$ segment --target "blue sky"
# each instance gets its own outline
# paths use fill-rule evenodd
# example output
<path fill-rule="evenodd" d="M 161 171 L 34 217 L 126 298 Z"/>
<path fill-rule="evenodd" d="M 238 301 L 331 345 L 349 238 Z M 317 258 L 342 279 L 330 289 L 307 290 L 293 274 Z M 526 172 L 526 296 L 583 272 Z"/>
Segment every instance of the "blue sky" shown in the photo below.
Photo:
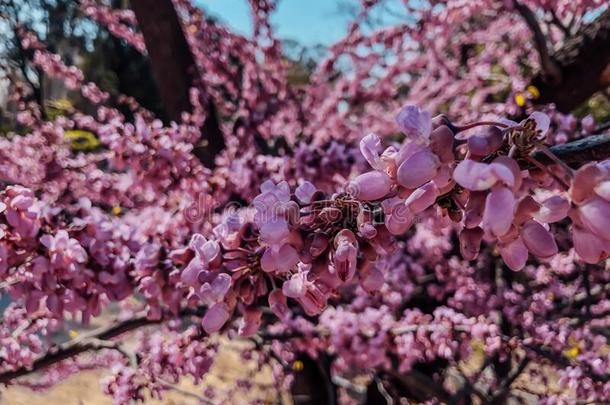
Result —
<path fill-rule="evenodd" d="M 327 45 L 341 38 L 345 32 L 350 17 L 339 12 L 338 2 L 334 0 L 282 0 L 272 17 L 272 22 L 279 37 L 285 39 L 294 39 L 305 45 L 323 44 Z M 224 22 L 236 30 L 245 34 L 251 34 L 252 28 L 249 6 L 245 0 L 196 0 L 196 4 L 206 9 L 209 13 L 218 17 Z"/>
<path fill-rule="evenodd" d="M 346 31 L 349 22 L 352 18 L 346 13 L 340 11 L 339 0 L 281 0 L 278 8 L 272 16 L 272 23 L 278 36 L 283 39 L 293 39 L 307 46 L 320 44 L 327 45 L 331 44 L 342 38 Z M 195 0 L 196 4 L 206 9 L 209 13 L 218 17 L 225 23 L 237 31 L 244 34 L 251 34 L 252 28 L 249 7 L 246 0 Z M 344 0 L 343 3 L 350 3 L 359 4 L 359 0 Z"/>

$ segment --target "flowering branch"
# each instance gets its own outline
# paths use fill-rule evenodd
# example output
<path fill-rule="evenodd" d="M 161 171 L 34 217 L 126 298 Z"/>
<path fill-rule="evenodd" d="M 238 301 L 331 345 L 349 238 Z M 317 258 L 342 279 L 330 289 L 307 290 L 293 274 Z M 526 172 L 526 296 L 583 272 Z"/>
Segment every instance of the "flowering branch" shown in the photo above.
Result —
<path fill-rule="evenodd" d="M 59 345 L 51 347 L 46 353 L 34 361 L 31 367 L 24 367 L 11 371 L 0 373 L 0 384 L 6 384 L 16 379 L 46 368 L 62 361 L 73 357 L 88 351 L 95 351 L 105 349 L 119 349 L 119 346 L 113 345 L 109 340 L 143 327 L 161 324 L 169 319 L 176 319 L 173 316 L 167 315 L 158 319 L 150 319 L 144 314 L 139 314 L 133 317 L 117 323 L 102 327 Z M 179 313 L 179 317 L 183 317 L 195 315 L 202 315 L 202 309 L 195 310 L 185 309 Z"/>

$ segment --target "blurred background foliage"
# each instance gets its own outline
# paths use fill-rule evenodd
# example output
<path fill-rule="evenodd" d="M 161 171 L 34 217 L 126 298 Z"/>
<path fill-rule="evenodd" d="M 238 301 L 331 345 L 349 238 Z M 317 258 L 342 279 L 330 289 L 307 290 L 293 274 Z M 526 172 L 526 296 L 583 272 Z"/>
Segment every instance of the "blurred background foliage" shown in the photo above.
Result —
<path fill-rule="evenodd" d="M 130 110 L 116 101 L 120 94 L 131 96 L 142 106 L 167 123 L 168 119 L 153 77 L 149 58 L 124 41 L 115 37 L 105 28 L 87 18 L 82 12 L 78 1 L 66 0 L 0 0 L 0 66 L 0 136 L 10 132 L 19 133 L 27 132 L 27 128 L 20 128 L 15 121 L 15 106 L 10 104 L 9 97 L 16 82 L 26 83 L 30 99 L 38 103 L 45 118 L 52 119 L 74 109 L 90 114 L 95 112 L 93 107 L 76 92 L 68 91 L 61 83 L 46 76 L 32 65 L 33 51 L 23 49 L 15 34 L 16 23 L 34 32 L 47 44 L 52 52 L 59 54 L 68 65 L 76 65 L 84 71 L 85 82 L 92 81 L 111 95 L 109 105 L 117 108 L 130 119 Z M 295 85 L 305 85 L 327 50 L 324 45 L 304 45 L 293 39 L 283 39 L 283 47 L 290 82 Z M 610 94 L 600 93 L 575 110 L 574 114 L 580 118 L 590 113 L 598 122 L 606 122 L 610 117 Z M 351 2 L 337 0 L 337 12 L 354 16 L 358 13 Z M 480 43 L 464 44 L 464 56 L 466 60 L 481 49 Z M 107 4 L 117 9 L 130 7 L 128 0 L 106 0 Z M 489 96 L 490 101 L 505 100 L 509 93 L 508 89 Z M 528 98 L 536 97 L 535 91 L 517 95 L 515 100 L 518 104 Z M 384 24 L 381 15 L 376 22 L 374 13 L 368 23 L 372 29 Z M 498 65 L 497 72 L 500 77 L 507 75 Z M 407 94 L 409 89 L 400 89 L 399 94 Z M 393 11 L 380 8 L 384 15 Z M 210 16 L 213 22 L 216 17 Z"/>

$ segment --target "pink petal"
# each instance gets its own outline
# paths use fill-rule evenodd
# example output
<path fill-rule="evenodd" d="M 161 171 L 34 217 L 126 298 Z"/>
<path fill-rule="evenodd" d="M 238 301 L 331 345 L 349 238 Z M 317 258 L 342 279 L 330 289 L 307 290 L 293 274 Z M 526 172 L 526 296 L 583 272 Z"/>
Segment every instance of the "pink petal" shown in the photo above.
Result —
<path fill-rule="evenodd" d="M 200 253 L 202 259 L 209 263 L 214 261 L 218 259 L 220 255 L 220 246 L 217 242 L 213 240 L 209 240 L 202 245 L 199 253 Z"/>
<path fill-rule="evenodd" d="M 471 191 L 468 200 L 465 206 L 465 213 L 464 224 L 466 228 L 473 228 L 479 226 L 481 222 L 483 217 L 486 195 L 486 193 L 482 191 Z"/>
<path fill-rule="evenodd" d="M 54 245 L 54 239 L 51 235 L 45 234 L 44 235 L 40 237 L 40 240 L 41 244 L 50 249 L 52 249 Z"/>
<path fill-rule="evenodd" d="M 272 250 L 273 249 L 267 248 L 264 252 L 261 258 L 261 267 L 264 272 L 271 272 L 276 271 L 277 267 L 276 258 Z"/>
<path fill-rule="evenodd" d="M 429 182 L 414 191 L 407 199 L 405 203 L 413 214 L 417 214 L 423 211 L 435 203 L 436 199 L 438 196 L 438 190 L 435 186 L 433 182 Z"/>
<path fill-rule="evenodd" d="M 451 163 L 455 160 L 454 145 L 454 139 L 455 137 L 453 133 L 446 125 L 442 125 L 431 132 L 430 141 L 430 147 L 432 152 L 437 155 L 442 163 Z"/>
<path fill-rule="evenodd" d="M 511 187 L 514 187 L 514 177 L 512 172 L 508 167 L 499 164 L 493 165 L 482 163 L 468 159 L 460 162 L 456 167 L 453 173 L 453 177 L 456 182 L 463 187 L 472 191 L 481 191 L 489 189 L 500 180 Z"/>
<path fill-rule="evenodd" d="M 438 157 L 428 149 L 423 149 L 410 157 L 399 166 L 397 173 L 397 182 L 402 186 L 409 189 L 414 189 L 430 181 L 436 176 L 440 163 Z"/>
<path fill-rule="evenodd" d="M 487 196 L 485 206 L 483 218 L 483 227 L 491 232 L 494 236 L 501 236 L 508 232 L 514 219 L 515 199 L 512 191 L 505 187 L 501 186 L 495 186 Z"/>
<path fill-rule="evenodd" d="M 298 263 L 299 259 L 298 253 L 293 246 L 289 244 L 284 244 L 280 249 L 275 258 L 276 259 L 277 271 L 282 272 L 288 271 L 294 267 Z"/>
<path fill-rule="evenodd" d="M 575 203 L 579 204 L 590 198 L 594 195 L 594 188 L 601 182 L 602 182 L 607 174 L 607 170 L 601 165 L 593 163 L 589 163 L 578 169 L 575 174 L 570 190 L 570 196 Z"/>
<path fill-rule="evenodd" d="M 299 298 L 298 300 L 301 305 L 306 313 L 311 316 L 316 315 L 320 313 L 325 309 L 327 303 L 327 299 L 317 286 L 312 286 L 306 293 L 303 297 Z"/>
<path fill-rule="evenodd" d="M 553 236 L 546 228 L 536 221 L 530 221 L 523 226 L 521 232 L 521 236 L 525 245 L 532 254 L 540 258 L 547 258 L 557 254 L 558 248 Z"/>
<path fill-rule="evenodd" d="M 238 334 L 243 337 L 249 337 L 254 335 L 258 330 L 261 324 L 262 319 L 262 311 L 258 308 L 253 308 L 251 307 L 246 309 L 239 329 Z"/>
<path fill-rule="evenodd" d="M 360 281 L 360 284 L 365 291 L 369 293 L 373 293 L 380 290 L 384 283 L 384 274 L 374 265 L 369 267 L 367 272 L 363 276 Z"/>
<path fill-rule="evenodd" d="M 205 270 L 199 257 L 193 258 L 182 272 L 181 275 L 181 280 L 184 285 L 189 286 L 195 286 L 199 285 L 198 278 L 199 274 Z"/>
<path fill-rule="evenodd" d="M 390 191 L 392 182 L 390 178 L 386 173 L 378 171 L 370 171 L 372 172 L 365 173 L 355 178 L 348 186 L 347 191 L 353 196 L 358 199 L 366 201 L 371 201 L 383 198 Z"/>
<path fill-rule="evenodd" d="M 431 115 L 426 111 L 424 111 L 413 105 L 402 107 L 396 118 L 396 123 L 401 130 L 409 139 L 416 140 L 427 144 L 431 130 Z"/>
<path fill-rule="evenodd" d="M 483 235 L 482 229 L 477 227 L 472 229 L 463 229 L 460 233 L 459 237 L 460 245 L 460 249 L 462 256 L 465 260 L 472 260 L 476 259 L 478 255 L 480 250 L 480 246 Z"/>
<path fill-rule="evenodd" d="M 286 297 L 280 289 L 275 289 L 268 295 L 268 300 L 271 311 L 281 320 L 285 319 L 289 316 L 290 312 L 287 303 Z"/>
<path fill-rule="evenodd" d="M 189 247 L 194 251 L 201 257 L 204 255 L 203 252 L 203 246 L 207 240 L 203 235 L 199 234 L 193 234 L 189 243 Z"/>
<path fill-rule="evenodd" d="M 594 197 L 579 207 L 580 217 L 583 223 L 590 231 L 601 239 L 610 241 L 610 202 L 607 201 L 599 197 Z"/>
<path fill-rule="evenodd" d="M 230 314 L 229 308 L 226 304 L 221 302 L 214 305 L 208 309 L 204 316 L 202 320 L 202 325 L 207 334 L 211 334 L 219 331 L 229 318 Z"/>
<path fill-rule="evenodd" d="M 559 221 L 566 217 L 570 208 L 570 204 L 568 200 L 563 197 L 559 196 L 554 196 L 545 200 L 541 205 L 539 211 L 534 214 L 535 219 L 541 222 L 547 223 L 551 223 Z"/>
<path fill-rule="evenodd" d="M 382 170 L 383 166 L 380 157 L 381 143 L 380 138 L 374 134 L 370 134 L 361 139 L 360 144 L 360 149 L 361 153 L 365 159 L 370 165 L 373 169 L 378 170 Z"/>
<path fill-rule="evenodd" d="M 283 283 L 282 290 L 283 294 L 287 297 L 294 298 L 299 298 L 304 296 L 306 292 L 306 273 L 300 272 L 295 274 L 288 280 Z"/>
<path fill-rule="evenodd" d="M 517 207 L 515 211 L 515 217 L 513 223 L 519 226 L 532 219 L 532 218 L 540 209 L 541 205 L 530 195 L 526 195 L 518 202 Z"/>
<path fill-rule="evenodd" d="M 506 185 L 516 191 L 519 189 L 522 183 L 522 171 L 517 162 L 513 159 L 507 156 L 499 156 L 489 165 L 492 172 L 496 177 Z M 511 176 L 506 172 L 505 168 L 510 170 Z"/>
<path fill-rule="evenodd" d="M 414 215 L 406 205 L 402 204 L 393 210 L 391 214 L 386 214 L 385 219 L 385 225 L 388 231 L 393 235 L 401 235 L 405 233 L 411 226 L 414 219 Z"/>
<path fill-rule="evenodd" d="M 542 135 L 545 135 L 548 131 L 550 127 L 550 119 L 548 115 L 542 112 L 535 111 L 527 118 L 532 119 L 536 122 L 536 127 L 541 131 Z"/>
<path fill-rule="evenodd" d="M 503 138 L 502 131 L 496 127 L 488 127 L 483 133 L 472 136 L 470 136 L 467 140 L 468 151 L 476 156 L 482 157 L 490 154 L 499 149 L 503 142 Z"/>
<path fill-rule="evenodd" d="M 610 201 L 610 181 L 603 181 L 598 184 L 594 189 L 595 193 L 602 198 L 607 201 Z"/>
<path fill-rule="evenodd" d="M 527 261 L 528 257 L 528 251 L 526 247 L 520 237 L 508 243 L 503 243 L 498 245 L 498 248 L 503 259 L 505 263 L 510 269 L 514 271 L 518 271 L 522 269 L 525 265 Z"/>
<path fill-rule="evenodd" d="M 338 277 L 344 282 L 351 280 L 355 274 L 358 249 L 353 245 L 349 243 L 341 243 L 335 250 L 333 254 L 333 264 L 335 267 Z"/>
<path fill-rule="evenodd" d="M 269 218 L 267 222 L 263 224 L 260 231 L 260 235 L 263 241 L 271 246 L 275 245 L 279 245 L 289 236 L 289 232 L 288 225 L 285 219 L 281 218 Z M 279 214 L 276 213 L 272 216 L 276 216 Z"/>
<path fill-rule="evenodd" d="M 211 291 L 214 295 L 218 301 L 222 300 L 229 290 L 231 285 L 231 278 L 228 274 L 224 273 L 219 273 L 211 284 Z"/>
<path fill-rule="evenodd" d="M 306 181 L 297 187 L 295 191 L 295 195 L 300 202 L 304 204 L 309 204 L 311 201 L 311 199 L 317 190 L 315 186 L 311 182 Z"/>
<path fill-rule="evenodd" d="M 606 257 L 610 251 L 609 243 L 603 241 L 584 229 L 574 226 L 572 232 L 574 248 L 577 254 L 587 263 L 594 264 L 598 263 Z"/>

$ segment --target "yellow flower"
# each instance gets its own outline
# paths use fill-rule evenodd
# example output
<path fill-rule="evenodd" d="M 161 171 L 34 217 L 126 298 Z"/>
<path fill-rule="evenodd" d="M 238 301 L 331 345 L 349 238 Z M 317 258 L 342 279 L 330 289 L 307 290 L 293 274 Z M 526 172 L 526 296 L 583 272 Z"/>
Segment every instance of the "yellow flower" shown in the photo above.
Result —
<path fill-rule="evenodd" d="M 538 88 L 532 85 L 527 86 L 527 90 L 531 95 L 534 99 L 538 99 L 540 96 L 540 92 Z"/>
<path fill-rule="evenodd" d="M 526 99 L 524 95 L 520 93 L 517 93 L 514 98 L 517 105 L 521 107 L 522 107 L 525 105 L 526 101 Z"/>
<path fill-rule="evenodd" d="M 74 330 L 69 330 L 69 334 L 70 338 L 74 339 L 75 338 L 78 336 L 78 332 L 77 332 Z"/>
<path fill-rule="evenodd" d="M 114 216 L 119 216 L 122 212 L 122 208 L 119 206 L 114 206 L 111 211 Z"/>
<path fill-rule="evenodd" d="M 570 348 L 563 351 L 563 355 L 567 358 L 569 359 L 573 359 L 577 357 L 579 355 L 580 351 L 579 346 L 577 345 L 575 345 Z"/>
<path fill-rule="evenodd" d="M 81 130 L 69 130 L 64 132 L 64 136 L 67 140 L 71 141 L 71 149 L 75 151 L 90 151 L 95 149 L 100 146 L 99 139 L 92 132 Z"/>
<path fill-rule="evenodd" d="M 294 371 L 301 371 L 304 369 L 304 365 L 302 361 L 298 360 L 297 360 L 293 362 L 292 367 Z"/>

